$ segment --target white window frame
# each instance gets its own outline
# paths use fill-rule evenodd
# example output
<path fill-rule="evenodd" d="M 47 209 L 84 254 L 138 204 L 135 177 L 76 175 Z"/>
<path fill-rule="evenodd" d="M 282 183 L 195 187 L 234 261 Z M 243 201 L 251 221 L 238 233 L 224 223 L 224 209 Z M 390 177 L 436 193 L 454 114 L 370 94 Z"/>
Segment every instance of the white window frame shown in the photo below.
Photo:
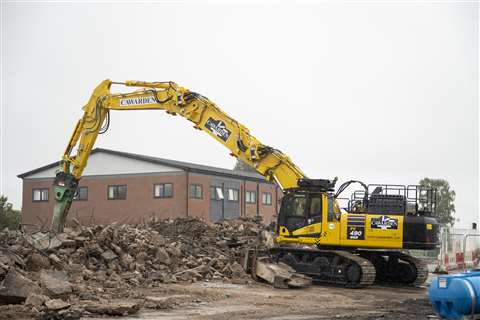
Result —
<path fill-rule="evenodd" d="M 79 186 L 74 196 L 73 200 L 78 201 L 87 201 L 88 199 L 88 187 L 86 186 L 81 186 L 80 188 Z M 81 189 L 86 190 L 86 197 L 84 198 L 80 198 L 81 193 L 80 191 Z"/>
<path fill-rule="evenodd" d="M 270 192 L 263 192 L 262 195 L 262 204 L 265 205 L 272 205 L 272 193 Z"/>
<path fill-rule="evenodd" d="M 222 187 L 216 186 L 210 186 L 210 200 L 219 201 L 223 200 L 224 198 L 223 191 Z"/>
<path fill-rule="evenodd" d="M 189 190 L 190 196 L 188 196 L 192 199 L 203 199 L 203 185 L 201 184 L 190 184 L 190 186 Z M 200 191 L 200 196 L 198 193 L 199 189 Z M 192 192 L 192 188 L 193 186 L 193 191 L 195 192 Z"/>
<path fill-rule="evenodd" d="M 228 201 L 237 202 L 238 202 L 239 198 L 239 189 L 232 188 L 228 188 Z"/>
<path fill-rule="evenodd" d="M 126 184 L 123 184 L 119 185 L 108 185 L 107 190 L 107 199 L 110 200 L 126 200 L 127 198 L 128 192 L 128 188 Z M 118 188 L 120 187 L 125 187 L 125 197 L 114 197 L 115 193 L 114 191 L 111 193 L 111 190 L 114 190 L 113 188 L 119 189 Z M 112 196 L 110 195 L 112 194 Z"/>
<path fill-rule="evenodd" d="M 32 191 L 32 202 L 48 202 L 49 200 L 49 189 L 47 188 L 33 188 Z M 36 194 L 38 194 L 38 198 L 35 197 Z"/>
<path fill-rule="evenodd" d="M 153 187 L 154 198 L 160 199 L 165 198 L 172 198 L 173 196 L 173 183 L 167 183 L 155 183 Z M 166 191 L 167 190 L 166 185 L 170 186 L 170 192 L 168 195 Z M 160 190 L 163 190 L 163 192 L 160 192 Z"/>
<path fill-rule="evenodd" d="M 245 199 L 246 203 L 251 204 L 255 204 L 257 199 L 256 195 L 256 191 L 248 191 L 248 189 L 245 193 Z"/>

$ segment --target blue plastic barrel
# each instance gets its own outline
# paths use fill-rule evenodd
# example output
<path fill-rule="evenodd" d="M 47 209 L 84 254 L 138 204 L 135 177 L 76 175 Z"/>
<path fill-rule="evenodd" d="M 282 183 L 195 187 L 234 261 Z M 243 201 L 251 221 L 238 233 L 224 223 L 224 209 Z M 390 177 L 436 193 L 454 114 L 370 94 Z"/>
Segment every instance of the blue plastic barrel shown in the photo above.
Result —
<path fill-rule="evenodd" d="M 449 319 L 460 319 L 465 316 L 470 316 L 474 314 L 480 314 L 480 271 L 467 272 L 449 275 L 442 275 L 433 279 L 429 289 L 429 298 L 433 308 L 442 318 Z"/>

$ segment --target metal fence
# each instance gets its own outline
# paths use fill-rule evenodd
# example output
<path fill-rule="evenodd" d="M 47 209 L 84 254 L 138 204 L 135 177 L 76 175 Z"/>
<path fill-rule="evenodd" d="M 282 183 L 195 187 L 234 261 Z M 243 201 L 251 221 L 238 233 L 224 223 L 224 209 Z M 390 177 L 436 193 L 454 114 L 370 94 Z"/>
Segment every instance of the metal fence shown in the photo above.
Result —
<path fill-rule="evenodd" d="M 457 271 L 461 271 L 475 269 L 479 267 L 480 251 L 480 231 L 472 229 L 448 228 L 441 228 L 440 237 L 441 244 L 440 253 L 437 260 L 437 270 L 446 272 Z"/>

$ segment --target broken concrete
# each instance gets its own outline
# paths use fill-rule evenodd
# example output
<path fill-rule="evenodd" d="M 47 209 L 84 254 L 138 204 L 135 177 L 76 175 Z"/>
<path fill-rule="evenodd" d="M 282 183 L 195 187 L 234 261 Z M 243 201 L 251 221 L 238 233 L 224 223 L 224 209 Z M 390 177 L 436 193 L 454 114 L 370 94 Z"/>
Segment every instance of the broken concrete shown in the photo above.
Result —
<path fill-rule="evenodd" d="M 161 287 L 163 283 L 206 281 L 221 281 L 233 283 L 246 284 L 251 279 L 238 262 L 243 255 L 246 247 L 257 247 L 262 245 L 260 233 L 266 228 L 250 219 L 223 221 L 214 224 L 206 223 L 196 218 L 180 218 L 163 220 L 153 219 L 140 226 L 114 224 L 103 226 L 82 226 L 78 224 L 73 228 L 65 228 L 65 232 L 54 237 L 46 233 L 25 234 L 21 232 L 0 232 L 0 280 L 9 285 L 13 276 L 7 276 L 10 270 L 17 271 L 16 281 L 24 280 L 37 289 L 17 292 L 22 286 L 13 285 L 14 291 L 4 288 L 0 289 L 0 303 L 20 303 L 28 299 L 25 305 L 35 312 L 42 312 L 45 317 L 63 317 L 64 312 L 70 312 L 73 307 L 55 310 L 44 307 L 47 301 L 42 294 L 54 299 L 60 299 L 75 306 L 79 303 L 87 302 L 90 312 L 115 315 L 136 312 L 138 305 L 113 304 L 109 303 L 121 299 L 130 299 L 136 288 Z M 179 297 L 156 300 L 145 300 L 146 306 L 161 309 L 183 303 Z"/>
<path fill-rule="evenodd" d="M 172 262 L 168 253 L 165 248 L 161 247 L 158 247 L 156 251 L 155 256 L 158 260 L 158 262 L 166 265 L 170 265 Z"/>
<path fill-rule="evenodd" d="M 171 309 L 175 307 L 186 303 L 192 300 L 192 296 L 188 295 L 170 295 L 172 296 L 161 297 L 153 296 L 149 296 L 145 297 L 145 301 L 144 306 L 145 308 L 154 309 Z"/>
<path fill-rule="evenodd" d="M 41 286 L 45 289 L 47 294 L 52 297 L 64 297 L 72 293 L 72 284 L 68 280 L 68 276 L 66 272 L 62 271 L 50 271 L 42 270 L 40 274 L 40 280 Z"/>
<path fill-rule="evenodd" d="M 138 303 L 130 301 L 121 301 L 99 302 L 94 302 L 92 301 L 87 303 L 82 304 L 82 308 L 91 313 L 98 314 L 116 316 L 123 316 L 133 314 L 139 311 L 140 307 Z"/>
<path fill-rule="evenodd" d="M 109 249 L 109 250 L 104 251 L 101 255 L 102 258 L 107 262 L 109 262 L 117 258 L 118 257 L 113 251 Z"/>
<path fill-rule="evenodd" d="M 70 306 L 70 304 L 60 299 L 53 299 L 45 302 L 45 305 L 49 310 L 56 311 L 69 308 Z"/>
<path fill-rule="evenodd" d="M 256 258 L 255 265 L 255 272 L 256 276 L 270 283 L 276 288 L 298 288 L 307 287 L 312 284 L 312 279 L 309 277 L 298 273 L 291 267 L 282 262 L 278 263 L 274 262 L 271 258 L 267 257 Z"/>
<path fill-rule="evenodd" d="M 28 256 L 26 260 L 26 267 L 28 271 L 39 271 L 43 269 L 47 269 L 50 268 L 50 262 L 48 257 L 37 252 L 34 252 Z"/>
<path fill-rule="evenodd" d="M 59 240 L 57 236 L 51 236 L 50 234 L 46 233 L 40 233 L 40 232 L 28 236 L 25 238 L 29 244 L 36 248 L 37 250 L 44 251 L 50 251 L 58 249 L 62 244 L 61 240 Z"/>
<path fill-rule="evenodd" d="M 28 295 L 27 300 L 26 298 L 25 305 L 27 305 L 37 307 L 39 307 L 43 305 L 49 298 L 47 296 L 39 294 L 31 293 L 33 294 Z"/>
<path fill-rule="evenodd" d="M 12 269 L 11 269 L 6 276 L 2 283 L 0 287 L 0 304 L 16 304 L 24 302 L 31 293 L 41 293 L 41 289 L 36 283 L 20 274 L 20 273 Z"/>

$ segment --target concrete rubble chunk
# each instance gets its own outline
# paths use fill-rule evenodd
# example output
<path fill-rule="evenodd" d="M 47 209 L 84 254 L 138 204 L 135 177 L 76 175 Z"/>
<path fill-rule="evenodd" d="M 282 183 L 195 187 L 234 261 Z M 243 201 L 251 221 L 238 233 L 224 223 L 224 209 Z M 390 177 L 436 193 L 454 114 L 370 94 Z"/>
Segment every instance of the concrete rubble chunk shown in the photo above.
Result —
<path fill-rule="evenodd" d="M 140 306 L 137 302 L 127 301 L 119 301 L 99 302 L 95 302 L 91 301 L 81 305 L 85 310 L 91 313 L 107 315 L 116 316 L 123 316 L 133 314 L 139 311 Z"/>
<path fill-rule="evenodd" d="M 56 237 L 61 243 L 61 247 L 64 248 L 72 247 L 76 245 L 76 241 L 75 240 L 70 238 L 70 235 L 69 235 L 65 233 L 59 233 L 61 234 L 57 234 Z"/>
<path fill-rule="evenodd" d="M 47 296 L 39 294 L 33 293 L 31 293 L 27 298 L 25 302 L 25 305 L 28 305 L 36 307 L 42 306 L 49 298 Z"/>
<path fill-rule="evenodd" d="M 49 296 L 54 297 L 63 297 L 69 295 L 72 291 L 72 286 L 70 282 L 68 282 L 68 276 L 66 272 L 62 271 L 50 271 L 42 270 L 40 274 L 40 282 L 42 286 L 46 291 Z"/>
<path fill-rule="evenodd" d="M 27 242 L 31 244 L 33 246 L 38 250 L 43 251 L 52 251 L 57 249 L 61 247 L 62 243 L 59 239 L 58 236 L 52 236 L 48 233 L 43 233 L 39 232 L 26 237 Z"/>
<path fill-rule="evenodd" d="M 155 231 L 152 234 L 152 242 L 153 242 L 155 246 L 163 246 L 167 244 L 166 240 L 162 235 Z"/>
<path fill-rule="evenodd" d="M 276 288 L 280 288 L 284 289 L 291 288 L 301 288 L 310 286 L 312 283 L 312 278 L 302 274 L 297 273 L 293 268 L 282 262 L 278 263 L 274 262 L 270 257 L 262 257 L 257 259 L 255 272 L 256 276 L 272 284 Z"/>
<path fill-rule="evenodd" d="M 170 296 L 161 297 L 153 296 L 149 296 L 145 297 L 145 301 L 144 306 L 145 308 L 154 309 L 170 309 L 176 306 L 190 302 L 194 299 L 189 295 L 172 295 Z"/>
<path fill-rule="evenodd" d="M 165 248 L 161 247 L 159 248 L 157 248 L 155 255 L 159 262 L 166 265 L 170 265 L 172 262 L 168 253 Z"/>
<path fill-rule="evenodd" d="M 75 237 L 74 240 L 75 241 L 77 245 L 81 245 L 89 239 L 87 237 L 79 236 L 77 237 Z"/>
<path fill-rule="evenodd" d="M 50 310 L 56 311 L 69 308 L 70 306 L 70 304 L 60 299 L 53 299 L 45 302 L 45 306 Z"/>
<path fill-rule="evenodd" d="M 101 255 L 103 259 L 107 261 L 111 261 L 117 258 L 118 256 L 111 250 L 105 250 Z"/>
<path fill-rule="evenodd" d="M 116 253 L 119 255 L 123 254 L 123 249 L 122 251 L 121 247 L 118 246 L 113 243 L 110 244 L 110 245 L 115 252 Z"/>
<path fill-rule="evenodd" d="M 61 266 L 62 265 L 62 261 L 61 260 L 57 255 L 52 253 L 48 257 L 52 263 L 58 266 Z"/>
<path fill-rule="evenodd" d="M 139 252 L 136 256 L 136 262 L 139 264 L 144 265 L 148 257 L 147 253 L 143 251 L 141 252 Z"/>
<path fill-rule="evenodd" d="M 7 273 L 7 274 L 3 282 L 0 287 L 0 304 L 16 304 L 24 302 L 31 293 L 41 293 L 41 289 L 36 283 L 20 274 L 20 273 L 12 269 Z"/>
<path fill-rule="evenodd" d="M 37 252 L 34 252 L 28 256 L 26 260 L 26 266 L 27 270 L 32 271 L 39 271 L 43 269 L 48 269 L 51 265 L 48 257 Z"/>

